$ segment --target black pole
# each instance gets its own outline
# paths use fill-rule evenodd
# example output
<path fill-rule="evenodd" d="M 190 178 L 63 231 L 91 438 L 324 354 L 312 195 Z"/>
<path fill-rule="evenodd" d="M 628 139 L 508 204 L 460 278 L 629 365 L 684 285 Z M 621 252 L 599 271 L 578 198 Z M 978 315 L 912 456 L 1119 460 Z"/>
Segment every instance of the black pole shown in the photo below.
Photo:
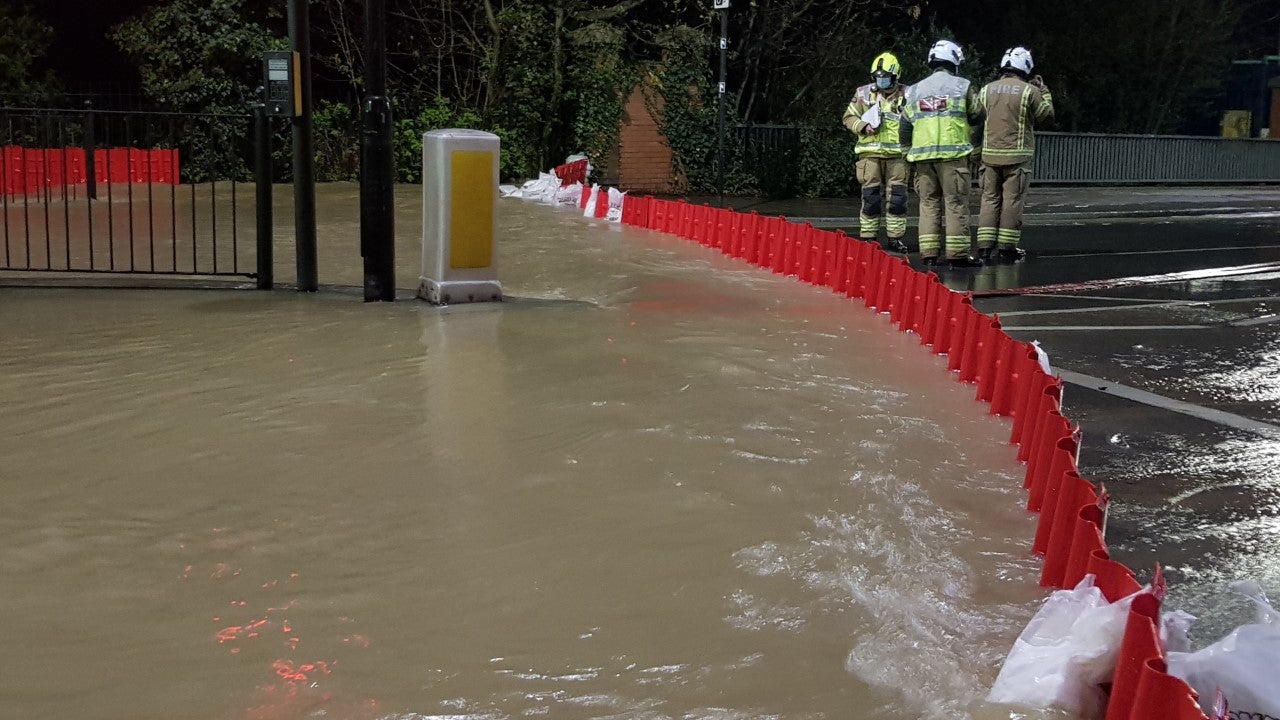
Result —
<path fill-rule="evenodd" d="M 288 0 L 287 10 L 290 45 L 296 59 L 294 70 L 297 75 L 299 107 L 295 107 L 292 130 L 293 178 L 294 182 L 297 279 L 298 291 L 314 291 L 318 289 L 316 240 L 315 186 L 313 168 L 314 158 L 311 101 L 311 70 L 309 14 L 309 0 Z"/>
<path fill-rule="evenodd" d="M 265 101 L 265 88 L 259 88 L 259 102 L 255 104 L 255 174 L 256 196 L 257 264 L 257 289 L 270 290 L 273 286 L 273 196 L 271 162 L 271 129 Z"/>
<path fill-rule="evenodd" d="M 394 229 L 392 131 L 392 111 L 386 88 L 386 15 L 385 0 L 366 0 L 365 15 L 366 54 L 365 63 L 365 97 L 362 110 L 361 183 L 360 197 L 361 211 L 361 251 L 364 269 L 364 302 L 395 301 L 394 258 Z"/>
<path fill-rule="evenodd" d="M 91 101 L 87 100 L 84 102 L 85 110 L 83 146 L 86 158 L 85 163 L 87 199 L 92 200 L 97 198 L 96 183 L 95 143 L 94 128 L 94 115 Z"/>
<path fill-rule="evenodd" d="M 725 109 L 727 66 L 728 9 L 721 9 L 721 29 L 719 42 L 720 58 L 720 65 L 718 91 L 718 141 L 717 164 L 717 190 L 719 198 L 719 207 L 724 207 L 724 184 L 725 162 L 724 151 L 725 129 Z"/>

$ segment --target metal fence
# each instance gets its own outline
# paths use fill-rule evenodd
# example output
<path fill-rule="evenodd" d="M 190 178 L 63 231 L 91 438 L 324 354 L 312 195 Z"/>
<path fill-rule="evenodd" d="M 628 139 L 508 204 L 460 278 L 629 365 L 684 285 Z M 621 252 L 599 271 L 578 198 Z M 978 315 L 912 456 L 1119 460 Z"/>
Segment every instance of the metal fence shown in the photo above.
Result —
<path fill-rule="evenodd" d="M 232 115 L 0 108 L 0 141 L 5 165 L 0 190 L 0 270 L 31 272 L 126 273 L 155 275 L 254 276 L 255 252 L 254 116 Z"/>
<path fill-rule="evenodd" d="M 1280 183 L 1280 140 L 1236 139 L 1209 137 L 1154 135 L 1117 135 L 1045 132 L 1038 133 L 1033 183 L 1106 185 L 1145 184 Z M 813 192 L 811 176 L 828 166 L 842 165 L 853 148 L 854 137 L 842 128 L 813 128 L 779 125 L 754 125 L 734 127 L 732 138 L 739 154 L 736 158 L 744 171 L 765 181 L 788 182 L 795 192 Z"/>
<path fill-rule="evenodd" d="M 1037 151 L 1033 176 L 1036 182 L 1093 184 L 1230 183 L 1280 182 L 1280 140 L 1234 139 L 1211 137 L 1144 135 L 1117 135 L 1037 132 Z"/>

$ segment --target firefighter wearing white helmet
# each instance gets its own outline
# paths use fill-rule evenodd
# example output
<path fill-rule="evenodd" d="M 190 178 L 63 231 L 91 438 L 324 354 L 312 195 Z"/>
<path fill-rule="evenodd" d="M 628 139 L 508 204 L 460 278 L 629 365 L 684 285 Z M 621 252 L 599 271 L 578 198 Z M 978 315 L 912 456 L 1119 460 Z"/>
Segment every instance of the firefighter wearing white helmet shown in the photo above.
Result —
<path fill-rule="evenodd" d="M 1024 254 L 1019 247 L 1022 225 L 1023 205 L 1030 178 L 1035 147 L 1034 127 L 1050 120 L 1054 112 L 1052 95 L 1039 75 L 1032 76 L 1034 65 L 1030 51 L 1022 46 L 1005 51 L 1000 63 L 1001 77 L 983 88 L 979 94 L 979 103 L 985 115 L 980 172 L 982 197 L 977 238 L 980 256 L 985 260 L 995 259 L 1001 262 L 1016 262 Z"/>
<path fill-rule="evenodd" d="M 944 249 L 946 262 L 954 267 L 973 267 L 981 265 L 981 261 L 971 256 L 968 198 L 971 181 L 968 159 L 973 150 L 970 126 L 980 119 L 976 90 L 968 80 L 956 75 L 965 55 L 957 44 L 945 39 L 934 44 L 928 53 L 928 65 L 935 71 L 930 76 L 907 88 L 901 130 L 902 144 L 908 147 L 906 158 L 915 171 L 920 210 L 919 241 L 921 258 L 926 266 L 936 266 Z"/>
<path fill-rule="evenodd" d="M 905 254 L 908 249 L 903 241 L 907 228 L 907 196 L 908 170 L 899 136 L 899 128 L 904 95 L 899 80 L 901 68 L 899 60 L 891 53 L 885 52 L 874 58 L 871 67 L 871 83 L 859 87 L 843 115 L 843 124 L 859 137 L 855 146 L 857 178 L 861 187 L 860 236 L 863 240 L 878 241 L 882 214 L 888 240 L 887 249 Z"/>

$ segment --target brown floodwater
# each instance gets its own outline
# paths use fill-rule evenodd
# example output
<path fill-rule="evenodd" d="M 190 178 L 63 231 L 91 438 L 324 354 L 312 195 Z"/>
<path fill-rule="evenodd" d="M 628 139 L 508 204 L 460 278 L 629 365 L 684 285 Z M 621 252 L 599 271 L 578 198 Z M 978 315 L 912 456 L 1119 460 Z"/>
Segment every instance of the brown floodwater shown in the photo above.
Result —
<path fill-rule="evenodd" d="M 1033 531 L 1006 422 L 992 418 L 931 354 L 858 303 L 740 264 L 680 239 L 584 220 L 572 212 L 507 200 L 500 202 L 500 269 L 506 303 L 436 308 L 415 301 L 362 305 L 357 291 L 333 289 L 320 293 L 0 287 L 0 634 L 0 717 L 231 720 L 254 718 L 524 718 L 743 719 L 1049 717 L 988 707 L 981 702 L 1011 643 L 1043 597 L 1028 550 Z M 321 187 L 321 283 L 356 286 L 360 279 L 354 188 Z M 416 285 L 416 190 L 401 189 L 399 286 Z M 282 276 L 293 262 L 287 247 L 277 254 Z"/>

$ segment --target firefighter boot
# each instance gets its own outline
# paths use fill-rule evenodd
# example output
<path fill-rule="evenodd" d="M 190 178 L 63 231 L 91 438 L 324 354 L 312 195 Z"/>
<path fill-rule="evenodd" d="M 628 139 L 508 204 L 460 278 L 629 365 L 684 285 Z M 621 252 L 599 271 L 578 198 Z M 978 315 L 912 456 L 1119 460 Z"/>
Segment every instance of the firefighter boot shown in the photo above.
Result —
<path fill-rule="evenodd" d="M 1025 258 L 1026 252 L 1017 246 L 1001 246 L 998 251 L 998 261 L 1002 264 L 1010 264 L 1015 263 Z"/>
<path fill-rule="evenodd" d="M 953 268 L 961 268 L 965 269 L 981 267 L 983 264 L 982 260 L 966 254 L 948 259 L 949 266 Z"/>

